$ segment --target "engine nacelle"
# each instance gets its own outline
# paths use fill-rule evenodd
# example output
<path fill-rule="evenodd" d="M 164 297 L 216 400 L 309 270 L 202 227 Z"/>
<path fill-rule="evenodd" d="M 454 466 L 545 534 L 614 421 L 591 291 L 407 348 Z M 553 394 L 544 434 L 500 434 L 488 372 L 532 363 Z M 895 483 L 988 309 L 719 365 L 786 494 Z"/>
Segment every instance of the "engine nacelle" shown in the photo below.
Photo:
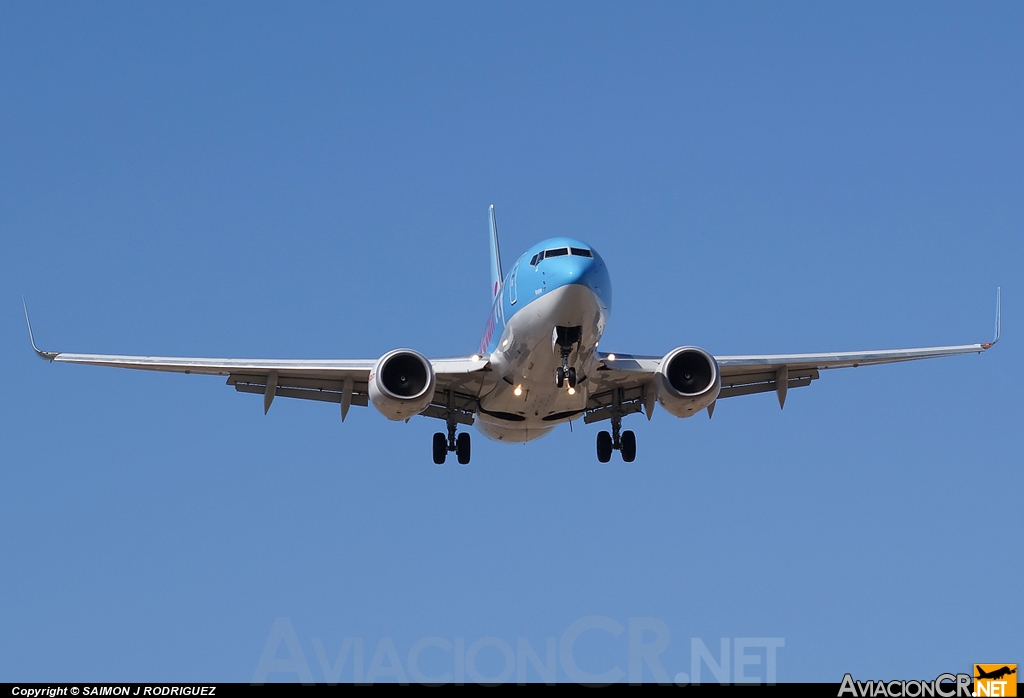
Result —
<path fill-rule="evenodd" d="M 429 360 L 418 352 L 408 349 L 397 349 L 387 353 L 379 359 L 369 376 L 368 385 L 368 392 L 370 400 L 377 410 L 390 420 L 398 421 L 407 419 L 420 413 L 427 408 L 434 396 L 436 378 L 432 366 Z"/>
<path fill-rule="evenodd" d="M 696 347 L 680 347 L 669 352 L 663 359 L 655 376 L 658 400 L 667 411 L 677 417 L 690 417 L 713 403 L 718 397 L 721 387 L 721 377 L 717 362 L 708 352 Z"/>

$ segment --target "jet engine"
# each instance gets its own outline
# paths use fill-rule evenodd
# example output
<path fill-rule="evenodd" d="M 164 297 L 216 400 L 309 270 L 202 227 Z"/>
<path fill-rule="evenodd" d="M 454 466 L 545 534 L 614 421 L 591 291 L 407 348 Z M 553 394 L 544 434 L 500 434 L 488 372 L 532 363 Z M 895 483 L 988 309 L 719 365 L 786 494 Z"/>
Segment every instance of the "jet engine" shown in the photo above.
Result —
<path fill-rule="evenodd" d="M 658 400 L 667 411 L 677 417 L 689 417 L 712 404 L 718 397 L 721 387 L 721 378 L 718 365 L 714 357 L 702 349 L 695 347 L 680 347 L 669 352 L 663 359 L 655 376 Z"/>
<path fill-rule="evenodd" d="M 370 400 L 377 410 L 390 420 L 398 421 L 407 419 L 420 413 L 427 408 L 434 396 L 435 384 L 435 375 L 431 364 L 427 358 L 415 351 L 408 349 L 397 349 L 387 353 L 379 359 L 369 377 L 368 390 Z"/>

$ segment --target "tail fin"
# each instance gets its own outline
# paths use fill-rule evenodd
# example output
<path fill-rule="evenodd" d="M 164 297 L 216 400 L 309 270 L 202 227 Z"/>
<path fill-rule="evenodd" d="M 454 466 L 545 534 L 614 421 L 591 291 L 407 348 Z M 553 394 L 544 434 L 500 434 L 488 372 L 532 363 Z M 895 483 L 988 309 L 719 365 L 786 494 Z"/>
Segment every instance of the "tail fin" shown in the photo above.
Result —
<path fill-rule="evenodd" d="M 498 241 L 494 204 L 489 207 L 490 235 L 490 256 L 492 300 L 500 293 L 503 277 Z"/>

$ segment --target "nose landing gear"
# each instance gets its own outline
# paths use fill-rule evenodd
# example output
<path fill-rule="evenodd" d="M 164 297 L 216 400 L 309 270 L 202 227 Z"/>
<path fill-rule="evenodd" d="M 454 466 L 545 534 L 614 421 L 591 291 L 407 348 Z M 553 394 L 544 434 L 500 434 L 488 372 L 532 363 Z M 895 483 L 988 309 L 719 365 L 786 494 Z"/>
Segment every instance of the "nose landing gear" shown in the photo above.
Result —
<path fill-rule="evenodd" d="M 567 367 L 567 356 L 563 356 L 563 366 L 556 369 L 556 386 L 561 389 L 567 381 L 569 388 L 575 388 L 577 383 L 577 373 L 575 367 Z"/>
<path fill-rule="evenodd" d="M 569 388 L 575 388 L 577 384 L 577 375 L 576 368 L 568 365 L 569 358 L 575 346 L 579 344 L 582 338 L 582 327 L 568 327 L 556 326 L 553 333 L 553 347 L 559 350 L 562 365 L 556 369 L 556 386 L 561 389 L 567 381 Z"/>

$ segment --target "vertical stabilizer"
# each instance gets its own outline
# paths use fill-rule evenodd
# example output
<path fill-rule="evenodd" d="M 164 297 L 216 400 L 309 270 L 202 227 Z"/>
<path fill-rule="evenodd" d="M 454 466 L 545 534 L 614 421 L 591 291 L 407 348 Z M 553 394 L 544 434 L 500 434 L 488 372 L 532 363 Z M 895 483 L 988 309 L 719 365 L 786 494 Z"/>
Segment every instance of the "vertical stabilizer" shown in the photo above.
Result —
<path fill-rule="evenodd" d="M 490 238 L 490 254 L 491 282 L 492 300 L 500 293 L 503 277 L 500 256 L 494 205 L 492 204 L 489 208 Z"/>

